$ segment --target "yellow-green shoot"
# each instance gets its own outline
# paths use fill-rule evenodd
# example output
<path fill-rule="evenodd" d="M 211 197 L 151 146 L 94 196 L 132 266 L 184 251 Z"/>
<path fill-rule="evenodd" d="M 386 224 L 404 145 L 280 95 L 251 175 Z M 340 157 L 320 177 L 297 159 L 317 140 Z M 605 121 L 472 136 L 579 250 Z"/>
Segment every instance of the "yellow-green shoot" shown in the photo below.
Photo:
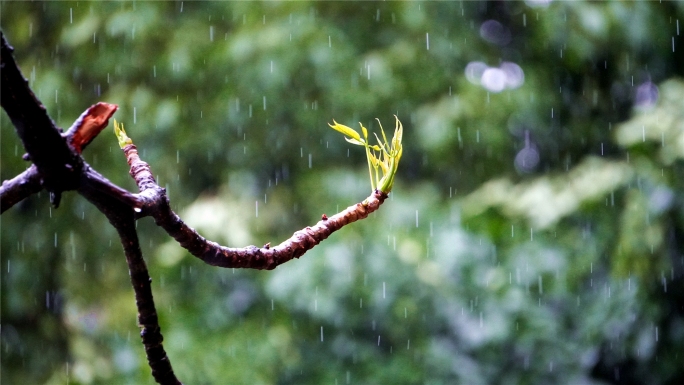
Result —
<path fill-rule="evenodd" d="M 116 137 L 117 137 L 120 148 L 123 149 L 126 145 L 133 144 L 132 140 L 126 135 L 123 124 L 118 124 L 118 123 L 115 118 L 114 121 L 114 129 Z"/>
<path fill-rule="evenodd" d="M 388 141 L 381 124 L 379 120 L 377 119 L 381 129 L 382 140 L 375 134 L 378 145 L 371 145 L 368 141 L 368 130 L 360 123 L 363 139 L 360 134 L 350 127 L 340 124 L 333 120 L 333 124 L 329 124 L 330 127 L 343 134 L 348 142 L 354 144 L 364 146 L 366 152 L 372 191 L 378 190 L 386 194 L 391 191 L 400 159 L 403 151 L 402 146 L 403 126 L 399 120 L 395 115 L 395 130 L 391 141 Z"/>

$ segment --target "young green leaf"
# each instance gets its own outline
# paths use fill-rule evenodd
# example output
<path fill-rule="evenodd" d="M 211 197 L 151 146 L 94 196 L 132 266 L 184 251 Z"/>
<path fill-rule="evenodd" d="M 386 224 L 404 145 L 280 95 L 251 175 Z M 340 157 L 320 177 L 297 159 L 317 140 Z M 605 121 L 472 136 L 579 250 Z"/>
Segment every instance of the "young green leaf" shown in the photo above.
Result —
<path fill-rule="evenodd" d="M 117 137 L 120 148 L 123 149 L 126 145 L 133 144 L 132 140 L 126 135 L 123 124 L 118 125 L 118 123 L 115 118 L 114 121 L 114 129 L 116 137 Z"/>
<path fill-rule="evenodd" d="M 364 141 L 360 139 L 360 135 L 356 131 L 349 127 L 338 123 L 334 119 L 333 121 L 334 125 L 329 124 L 329 126 L 339 132 L 348 137 L 347 140 L 351 143 L 360 145 L 364 145 Z"/>
<path fill-rule="evenodd" d="M 345 135 L 345 140 L 353 144 L 364 146 L 366 151 L 371 186 L 372 190 L 378 190 L 384 193 L 389 193 L 392 189 L 399 161 L 403 153 L 402 141 L 403 135 L 403 126 L 395 115 L 395 130 L 391 141 L 388 141 L 381 124 L 378 119 L 381 131 L 382 141 L 377 134 L 373 134 L 379 145 L 370 145 L 368 142 L 368 130 L 360 122 L 363 138 L 356 131 L 347 126 L 340 124 L 333 120 L 334 124 L 329 124 L 329 126 Z"/>

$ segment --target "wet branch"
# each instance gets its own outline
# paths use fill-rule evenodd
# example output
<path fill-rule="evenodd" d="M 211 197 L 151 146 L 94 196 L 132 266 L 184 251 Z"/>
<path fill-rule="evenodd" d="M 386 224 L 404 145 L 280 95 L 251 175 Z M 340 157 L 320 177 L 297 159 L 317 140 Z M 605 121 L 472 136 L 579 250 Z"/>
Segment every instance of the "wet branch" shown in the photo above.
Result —
<path fill-rule="evenodd" d="M 157 184 L 148 164 L 141 160 L 135 146 L 115 124 L 116 131 L 130 167 L 130 173 L 138 186 L 140 193 L 134 194 L 112 183 L 87 164 L 80 153 L 107 125 L 118 106 L 100 102 L 85 111 L 64 135 L 48 115 L 45 108 L 32 92 L 12 56 L 12 49 L 1 32 L 1 104 L 12 122 L 33 164 L 30 168 L 0 186 L 1 212 L 42 189 L 49 190 L 52 203 L 57 207 L 62 191 L 75 190 L 97 207 L 117 230 L 124 250 L 135 295 L 142 340 L 153 376 L 159 384 L 179 384 L 162 344 L 163 340 L 153 299 L 149 274 L 140 249 L 135 223 L 136 218 L 149 216 L 184 248 L 207 264 L 221 267 L 271 269 L 294 258 L 298 258 L 343 226 L 364 218 L 378 209 L 389 194 L 376 190 L 366 199 L 330 217 L 323 215 L 319 223 L 296 232 L 288 239 L 273 248 L 268 244 L 261 247 L 228 248 L 206 239 L 184 223 L 178 215 L 171 210 L 166 190 Z M 392 161 L 401 157 L 401 150 L 395 151 L 394 147 L 387 146 Z M 389 176 L 393 177 L 396 166 L 392 162 L 393 171 Z M 400 128 L 398 143 L 402 140 Z M 391 181 L 385 184 L 391 189 Z"/>
<path fill-rule="evenodd" d="M 387 197 L 387 194 L 376 190 L 366 199 L 330 217 L 323 215 L 321 220 L 313 226 L 297 231 L 288 239 L 273 248 L 268 243 L 262 247 L 250 246 L 242 248 L 233 248 L 222 246 L 203 237 L 193 229 L 185 224 L 179 216 L 171 210 L 168 198 L 164 189 L 157 185 L 148 164 L 140 159 L 135 145 L 131 143 L 124 146 L 123 150 L 130 168 L 129 172 L 138 186 L 144 201 L 141 215 L 151 215 L 157 225 L 161 227 L 193 255 L 209 265 L 228 268 L 273 269 L 279 265 L 295 258 L 299 258 L 334 232 L 346 225 L 365 218 L 371 213 L 377 210 Z"/>
<path fill-rule="evenodd" d="M 0 189 L 1 212 L 44 188 L 49 191 L 52 203 L 57 207 L 62 191 L 76 190 L 103 212 L 119 234 L 124 250 L 135 295 L 142 340 L 153 376 L 159 384 L 179 385 L 162 344 L 162 337 L 152 295 L 150 278 L 139 246 L 135 223 L 134 207 L 140 206 L 140 199 L 135 195 L 115 185 L 89 166 L 80 155 L 82 151 L 107 125 L 109 119 L 118 106 L 100 102 L 86 110 L 64 135 L 49 117 L 45 108 L 32 92 L 12 56 L 13 49 L 5 39 L 4 33 L 0 32 L 1 48 L 1 105 L 11 120 L 27 152 L 26 158 L 33 162 L 32 166 L 11 180 L 4 181 Z"/>
<path fill-rule="evenodd" d="M 83 196 L 96 206 L 116 229 L 119 235 L 124 251 L 132 285 L 134 289 L 141 337 L 146 353 L 148 363 L 152 371 L 152 375 L 159 384 L 177 385 L 181 383 L 176 377 L 162 344 L 163 339 L 153 298 L 151 287 L 151 280 L 140 247 L 137 232 L 135 228 L 135 218 L 133 209 L 115 198 L 101 194 L 100 191 L 85 187 L 79 191 Z"/>
<path fill-rule="evenodd" d="M 52 202 L 56 207 L 59 203 L 61 191 L 73 190 L 78 186 L 80 173 L 83 163 L 83 159 L 67 145 L 66 140 L 48 114 L 45 108 L 29 87 L 28 82 L 21 73 L 12 55 L 13 49 L 5 38 L 4 33 L 0 32 L 0 66 L 2 70 L 0 74 L 0 103 L 14 125 L 15 129 L 25 148 L 31 161 L 33 162 L 41 176 L 41 185 L 50 192 Z"/>
<path fill-rule="evenodd" d="M 12 179 L 3 181 L 0 187 L 0 213 L 2 213 L 27 197 L 42 190 L 40 176 L 35 165 L 31 165 L 29 168 Z"/>

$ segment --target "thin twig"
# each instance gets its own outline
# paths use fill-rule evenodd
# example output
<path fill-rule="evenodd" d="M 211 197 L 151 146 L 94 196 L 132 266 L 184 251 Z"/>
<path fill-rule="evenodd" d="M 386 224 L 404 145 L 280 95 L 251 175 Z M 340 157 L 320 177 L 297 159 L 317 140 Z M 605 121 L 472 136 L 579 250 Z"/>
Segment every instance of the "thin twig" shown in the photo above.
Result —
<path fill-rule="evenodd" d="M 163 340 L 151 288 L 151 280 L 139 244 L 135 223 L 135 215 L 133 209 L 115 198 L 107 195 L 103 195 L 99 190 L 92 189 L 86 185 L 79 192 L 102 212 L 116 229 L 119 235 L 125 254 L 131 281 L 134 290 L 138 315 L 138 322 L 141 329 L 141 336 L 149 365 L 152 371 L 152 375 L 159 384 L 177 385 L 181 383 L 176 377 L 162 344 Z"/>
<path fill-rule="evenodd" d="M 295 232 L 293 236 L 272 248 L 269 243 L 263 247 L 249 246 L 242 248 L 234 248 L 222 246 L 203 237 L 193 229 L 185 224 L 179 216 L 171 210 L 166 191 L 157 185 L 149 165 L 140 159 L 135 144 L 127 144 L 123 149 L 130 167 L 130 172 L 141 192 L 140 196 L 146 199 L 142 214 L 152 216 L 156 224 L 161 227 L 193 255 L 209 265 L 228 268 L 272 269 L 290 260 L 300 257 L 334 232 L 346 225 L 366 217 L 380 207 L 388 195 L 376 190 L 365 200 L 352 206 L 330 217 L 325 216 L 315 225 Z"/>
<path fill-rule="evenodd" d="M 31 165 L 29 168 L 12 179 L 3 181 L 0 187 L 0 213 L 2 213 L 24 199 L 33 194 L 39 192 L 42 188 L 40 181 L 40 176 L 35 165 Z"/>

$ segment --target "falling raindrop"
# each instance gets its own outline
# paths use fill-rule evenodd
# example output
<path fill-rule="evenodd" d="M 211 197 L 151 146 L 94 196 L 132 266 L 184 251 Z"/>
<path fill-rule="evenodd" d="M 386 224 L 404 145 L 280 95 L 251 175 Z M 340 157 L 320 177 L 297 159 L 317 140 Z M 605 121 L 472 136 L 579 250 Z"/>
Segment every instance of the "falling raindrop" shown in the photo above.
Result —
<path fill-rule="evenodd" d="M 540 274 L 538 277 L 538 291 L 540 295 L 543 294 L 543 286 L 542 277 Z"/>

